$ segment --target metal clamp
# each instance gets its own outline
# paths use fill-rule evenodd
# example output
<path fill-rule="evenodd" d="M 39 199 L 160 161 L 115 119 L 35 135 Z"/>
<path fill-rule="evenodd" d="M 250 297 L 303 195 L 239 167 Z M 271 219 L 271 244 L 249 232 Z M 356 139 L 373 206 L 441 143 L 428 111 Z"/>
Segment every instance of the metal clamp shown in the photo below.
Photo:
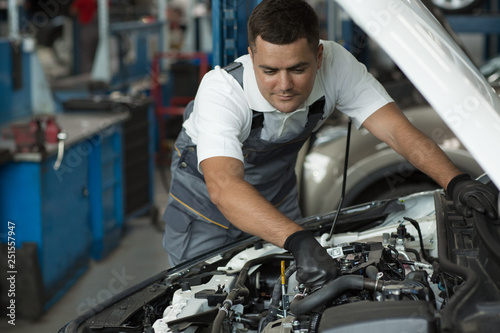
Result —
<path fill-rule="evenodd" d="M 53 168 L 54 170 L 58 170 L 60 168 L 64 154 L 64 143 L 68 136 L 66 132 L 62 131 L 57 134 L 58 142 L 58 151 L 56 161 L 54 164 Z"/>

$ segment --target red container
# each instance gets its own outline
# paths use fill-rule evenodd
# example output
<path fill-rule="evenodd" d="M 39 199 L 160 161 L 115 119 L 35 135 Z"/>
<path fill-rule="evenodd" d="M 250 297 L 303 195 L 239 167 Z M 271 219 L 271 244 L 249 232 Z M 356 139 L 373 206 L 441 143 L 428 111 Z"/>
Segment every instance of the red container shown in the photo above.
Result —
<path fill-rule="evenodd" d="M 43 143 L 40 135 L 40 131 L 41 131 L 39 122 L 32 120 L 27 123 L 21 123 L 13 124 L 9 127 L 12 129 L 13 136 L 16 144 L 16 152 L 28 152 L 39 151 Z"/>

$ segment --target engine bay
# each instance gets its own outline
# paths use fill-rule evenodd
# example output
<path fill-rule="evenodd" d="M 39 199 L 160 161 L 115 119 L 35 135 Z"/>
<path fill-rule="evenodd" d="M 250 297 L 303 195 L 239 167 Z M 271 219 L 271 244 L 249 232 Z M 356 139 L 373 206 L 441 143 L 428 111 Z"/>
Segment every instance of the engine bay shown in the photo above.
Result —
<path fill-rule="evenodd" d="M 340 215 L 337 231 L 329 240 L 328 229 L 332 216 L 313 217 L 303 222 L 305 227 L 315 232 L 315 236 L 339 265 L 339 276 L 320 287 L 309 289 L 298 283 L 295 277 L 296 269 L 293 256 L 281 248 L 254 238 L 219 251 L 190 265 L 179 265 L 172 271 L 168 270 L 137 287 L 127 296 L 70 325 L 78 325 L 79 332 L 187 332 L 251 332 L 262 333 L 285 332 L 349 332 L 367 330 L 371 332 L 466 332 L 489 331 L 500 326 L 500 280 L 500 248 L 496 239 L 500 239 L 500 223 L 478 214 L 471 218 L 464 218 L 456 214 L 441 190 L 417 194 L 401 199 L 369 204 L 351 208 Z"/>
<path fill-rule="evenodd" d="M 265 333 L 276 332 L 323 332 L 341 325 L 344 315 L 336 309 L 342 305 L 364 303 L 368 311 L 373 311 L 374 302 L 392 302 L 385 310 L 393 321 L 408 322 L 409 318 L 429 332 L 435 321 L 429 306 L 437 310 L 446 303 L 452 290 L 463 283 L 462 279 L 446 275 L 431 265 L 436 259 L 428 256 L 422 261 L 419 248 L 407 247 L 407 243 L 415 242 L 416 237 L 408 232 L 404 221 L 391 233 L 382 233 L 383 242 L 353 242 L 327 247 L 327 251 L 339 264 L 341 272 L 339 277 L 315 290 L 308 290 L 295 279 L 296 268 L 291 255 L 283 253 L 273 253 L 273 246 L 267 245 L 269 254 L 249 259 L 236 275 L 231 263 L 218 269 L 221 275 L 214 274 L 207 283 L 191 286 L 187 283 L 174 293 L 172 304 L 164 310 L 163 317 L 153 324 L 155 332 L 175 332 L 181 324 L 192 326 L 199 322 L 198 316 L 205 316 L 214 306 L 218 308 L 211 331 L 248 331 Z M 385 320 L 374 320 L 368 315 L 365 320 L 355 320 L 357 329 L 369 324 L 372 329 L 374 324 L 379 322 L 381 331 L 387 331 Z M 251 253 L 264 249 L 260 244 L 237 255 L 237 259 L 253 257 Z M 416 301 L 402 310 L 397 302 Z M 424 311 L 414 318 L 409 317 L 415 310 Z M 193 310 L 199 313 L 192 315 Z"/>

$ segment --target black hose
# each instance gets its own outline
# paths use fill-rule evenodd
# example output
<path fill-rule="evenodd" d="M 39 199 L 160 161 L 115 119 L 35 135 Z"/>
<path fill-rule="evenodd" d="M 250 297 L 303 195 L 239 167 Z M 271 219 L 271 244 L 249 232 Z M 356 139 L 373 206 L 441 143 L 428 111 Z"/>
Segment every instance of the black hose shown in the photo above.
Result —
<path fill-rule="evenodd" d="M 404 270 L 403 273 L 400 272 L 396 269 L 390 265 L 387 265 L 387 268 L 397 276 L 400 280 L 404 280 Z"/>
<path fill-rule="evenodd" d="M 375 266 L 371 265 L 366 267 L 365 272 L 366 277 L 373 279 L 376 279 L 377 275 L 379 272 L 379 271 Z"/>
<path fill-rule="evenodd" d="M 221 310 L 224 308 L 221 307 L 215 319 L 214 320 L 212 329 L 212 333 L 219 333 L 221 329 L 223 322 L 227 314 L 224 310 Z"/>
<path fill-rule="evenodd" d="M 393 253 L 394 251 L 395 256 L 392 258 L 398 258 L 399 254 L 398 250 L 393 246 L 389 244 L 388 246 L 387 244 L 387 248 L 389 248 Z"/>
<path fill-rule="evenodd" d="M 423 258 L 428 262 L 432 264 L 435 261 L 437 261 L 437 258 L 432 257 L 428 255 L 424 248 L 423 239 L 423 238 L 418 222 L 415 220 L 407 217 L 403 217 L 403 218 L 411 223 L 416 229 L 418 233 L 419 237 L 419 241 Z"/>
<path fill-rule="evenodd" d="M 445 303 L 447 305 L 450 298 L 449 290 L 448 287 L 446 279 L 443 273 L 441 273 L 440 276 L 442 283 L 443 281 L 443 286 L 445 293 L 446 296 Z"/>
<path fill-rule="evenodd" d="M 310 319 L 309 328 L 308 332 L 311 333 L 317 333 L 318 331 L 321 318 L 321 315 L 323 314 L 317 313 L 316 313 L 312 315 Z"/>
<path fill-rule="evenodd" d="M 243 314 L 242 315 L 238 317 L 238 322 L 244 323 L 249 325 L 253 327 L 258 327 L 260 321 L 264 318 L 266 313 L 264 311 L 264 315 L 263 313 L 255 315 L 251 314 L 247 315 Z"/>
<path fill-rule="evenodd" d="M 405 248 L 405 251 L 408 252 L 413 253 L 415 255 L 416 261 L 420 262 L 421 260 L 419 252 L 417 250 L 410 248 Z"/>
<path fill-rule="evenodd" d="M 405 276 L 405 269 L 403 265 L 398 258 L 399 257 L 399 253 L 395 247 L 391 245 L 386 246 L 392 251 L 394 252 L 395 256 L 391 256 L 392 260 L 398 265 L 401 270 L 401 272 L 394 268 L 392 266 L 388 264 L 387 267 L 392 271 L 402 280 L 404 280 Z"/>
<path fill-rule="evenodd" d="M 306 297 L 300 299 L 296 298 L 291 302 L 290 309 L 293 314 L 298 315 L 304 314 L 329 301 L 337 297 L 347 290 L 361 290 L 372 287 L 375 288 L 376 284 L 362 276 L 352 275 L 346 275 L 329 282 L 320 290 Z"/>

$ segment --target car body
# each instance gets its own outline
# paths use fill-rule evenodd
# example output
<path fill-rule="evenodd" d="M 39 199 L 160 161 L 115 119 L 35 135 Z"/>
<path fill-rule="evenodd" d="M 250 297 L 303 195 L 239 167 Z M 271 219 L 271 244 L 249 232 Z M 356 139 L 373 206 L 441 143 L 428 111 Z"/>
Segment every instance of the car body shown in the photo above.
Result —
<path fill-rule="evenodd" d="M 374 201 L 306 218 L 298 222 L 311 231 L 340 266 L 340 276 L 317 289 L 307 290 L 296 281 L 294 257 L 283 249 L 253 237 L 246 238 L 166 270 L 118 294 L 69 323 L 59 332 L 264 332 L 488 332 L 497 332 L 500 325 L 500 222 L 478 213 L 469 218 L 460 217 L 443 191 L 438 189 L 390 199 Z M 410 79 L 487 174 L 477 179 L 494 188 L 500 187 L 500 156 L 497 144 L 500 140 L 500 100 L 485 80 L 429 13 L 419 0 L 396 1 L 386 0 L 337 0 L 356 23 L 381 45 Z"/>

